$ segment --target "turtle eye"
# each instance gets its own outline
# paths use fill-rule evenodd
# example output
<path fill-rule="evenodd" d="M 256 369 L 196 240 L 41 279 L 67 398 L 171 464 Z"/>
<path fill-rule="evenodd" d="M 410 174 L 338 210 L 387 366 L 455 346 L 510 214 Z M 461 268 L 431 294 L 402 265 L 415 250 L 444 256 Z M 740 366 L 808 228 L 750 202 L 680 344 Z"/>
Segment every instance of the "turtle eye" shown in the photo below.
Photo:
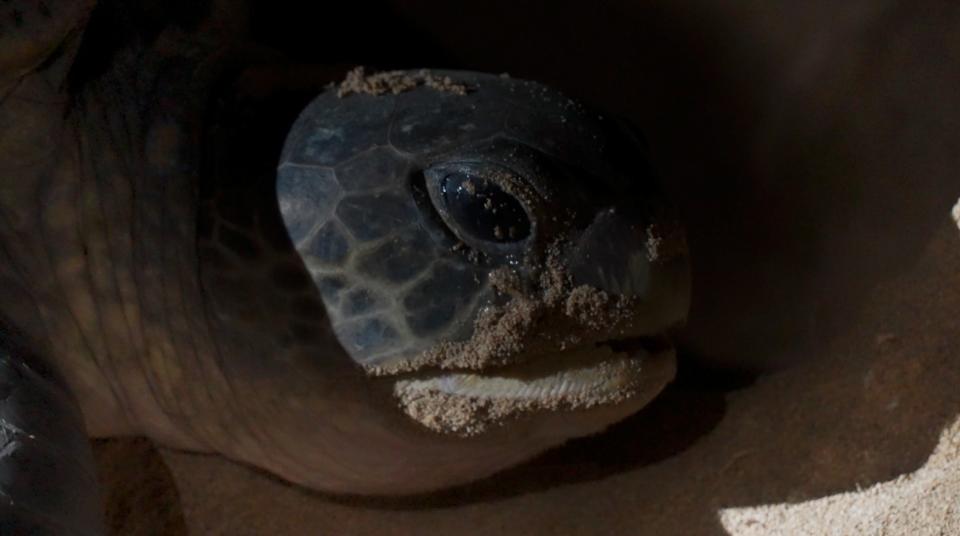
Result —
<path fill-rule="evenodd" d="M 440 183 L 440 194 L 447 213 L 462 231 L 471 237 L 480 240 L 499 243 L 509 243 L 522 241 L 530 235 L 531 225 L 529 217 L 521 202 L 513 195 L 505 191 L 495 183 L 475 174 L 457 171 L 450 173 L 443 177 Z"/>

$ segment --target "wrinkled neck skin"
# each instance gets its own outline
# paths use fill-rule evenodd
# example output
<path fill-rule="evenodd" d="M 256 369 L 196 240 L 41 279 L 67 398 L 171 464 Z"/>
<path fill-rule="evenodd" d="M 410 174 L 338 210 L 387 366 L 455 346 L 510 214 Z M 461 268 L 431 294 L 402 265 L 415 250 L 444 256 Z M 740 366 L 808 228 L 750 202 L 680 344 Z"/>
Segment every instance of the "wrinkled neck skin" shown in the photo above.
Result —
<path fill-rule="evenodd" d="M 234 139 L 228 117 L 212 118 L 209 108 L 223 74 L 208 57 L 192 62 L 156 54 L 120 56 L 115 69 L 86 84 L 76 99 L 50 102 L 55 114 L 43 113 L 33 141 L 51 149 L 48 154 L 6 166 L 26 179 L 3 190 L 0 232 L 4 285 L 15 297 L 0 304 L 3 313 L 66 378 L 83 411 L 90 435 L 144 434 L 172 447 L 219 453 L 313 488 L 337 493 L 386 494 L 427 491 L 475 479 L 522 460 L 567 438 L 572 426 L 581 435 L 589 423 L 608 423 L 639 409 L 628 403 L 580 419 L 567 413 L 562 422 L 549 417 L 468 439 L 441 436 L 421 428 L 398 410 L 388 381 L 370 379 L 349 359 L 334 338 L 322 309 L 292 321 L 284 312 L 292 301 L 309 302 L 313 287 L 296 286 L 286 295 L 271 284 L 271 271 L 279 266 L 288 274 L 303 266 L 281 239 L 254 238 L 254 253 L 244 244 L 224 245 L 224 214 L 233 209 L 234 229 L 242 229 L 246 210 L 252 211 L 254 237 L 269 233 L 270 220 L 279 223 L 272 194 L 273 171 L 286 126 L 260 133 L 268 149 L 245 151 L 242 146 L 255 138 Z M 234 172 L 237 186 L 229 196 L 241 201 L 225 203 L 217 185 Z"/>

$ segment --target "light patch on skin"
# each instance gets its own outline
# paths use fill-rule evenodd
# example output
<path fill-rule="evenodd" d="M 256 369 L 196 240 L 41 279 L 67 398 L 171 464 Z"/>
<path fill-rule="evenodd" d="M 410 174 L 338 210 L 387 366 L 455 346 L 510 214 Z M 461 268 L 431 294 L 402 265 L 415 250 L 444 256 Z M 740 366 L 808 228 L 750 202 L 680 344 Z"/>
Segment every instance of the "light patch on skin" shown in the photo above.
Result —
<path fill-rule="evenodd" d="M 959 199 L 952 209 L 951 215 L 959 230 L 960 228 L 960 201 Z"/>
<path fill-rule="evenodd" d="M 719 510 L 718 516 L 723 527 L 731 536 L 748 536 L 895 535 L 931 535 L 960 534 L 960 419 L 956 421 L 942 432 L 938 445 L 925 464 L 916 471 L 866 489 L 838 494 L 800 503 L 789 503 Z"/>
<path fill-rule="evenodd" d="M 607 347 L 569 351 L 554 357 L 553 361 L 539 361 L 505 369 L 493 374 L 453 373 L 425 379 L 401 380 L 395 386 L 394 392 L 406 414 L 427 428 L 437 432 L 465 437 L 480 435 L 491 428 L 536 412 L 586 410 L 600 406 L 618 404 L 630 399 L 644 398 L 644 404 L 658 394 L 676 373 L 673 350 L 665 350 L 653 355 L 641 351 L 632 355 L 617 353 Z"/>

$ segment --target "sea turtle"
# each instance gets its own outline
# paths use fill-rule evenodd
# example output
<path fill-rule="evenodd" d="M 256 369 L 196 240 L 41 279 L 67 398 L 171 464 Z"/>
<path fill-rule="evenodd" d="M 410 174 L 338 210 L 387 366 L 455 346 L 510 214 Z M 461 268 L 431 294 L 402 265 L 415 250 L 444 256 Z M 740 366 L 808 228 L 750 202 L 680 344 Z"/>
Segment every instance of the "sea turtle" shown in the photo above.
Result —
<path fill-rule="evenodd" d="M 143 434 L 170 446 L 225 455 L 305 486 L 334 493 L 397 494 L 435 490 L 488 475 L 571 438 L 596 432 L 642 407 L 672 379 L 675 359 L 664 334 L 683 320 L 689 302 L 689 273 L 683 234 L 654 181 L 644 146 L 633 129 L 538 83 L 482 73 L 410 71 L 367 76 L 360 71 L 306 103 L 271 81 L 223 38 L 223 27 L 206 25 L 191 33 L 172 26 L 106 51 L 86 27 L 92 1 L 4 1 L 0 18 L 0 411 L 0 532 L 97 533 L 100 527 L 96 488 L 87 435 Z"/>

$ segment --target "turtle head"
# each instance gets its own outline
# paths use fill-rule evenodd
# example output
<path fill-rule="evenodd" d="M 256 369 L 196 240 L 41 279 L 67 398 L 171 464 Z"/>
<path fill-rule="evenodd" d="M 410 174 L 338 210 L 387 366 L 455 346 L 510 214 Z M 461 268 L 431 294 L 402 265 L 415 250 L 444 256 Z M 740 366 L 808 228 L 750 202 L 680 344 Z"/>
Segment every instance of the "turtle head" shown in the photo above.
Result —
<path fill-rule="evenodd" d="M 278 170 L 277 197 L 285 229 L 322 298 L 334 335 L 354 363 L 373 381 L 388 385 L 398 414 L 438 440 L 517 442 L 536 434 L 538 447 L 599 430 L 643 406 L 673 378 L 673 351 L 665 335 L 685 317 L 689 300 L 688 261 L 683 234 L 655 182 L 642 140 L 627 124 L 605 117 L 541 84 L 490 75 L 453 72 L 434 75 L 394 73 L 408 83 L 396 93 L 326 91 L 305 109 L 289 133 Z"/>

